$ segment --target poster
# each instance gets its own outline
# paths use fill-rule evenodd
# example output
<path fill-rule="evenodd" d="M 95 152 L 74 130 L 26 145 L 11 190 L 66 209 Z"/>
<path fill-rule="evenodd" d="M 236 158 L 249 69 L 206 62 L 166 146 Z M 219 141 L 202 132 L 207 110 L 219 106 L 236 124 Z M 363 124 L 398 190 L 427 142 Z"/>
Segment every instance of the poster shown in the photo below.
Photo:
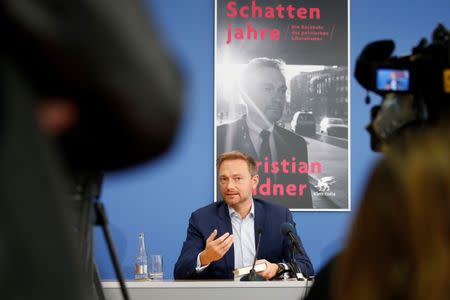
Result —
<path fill-rule="evenodd" d="M 215 147 L 216 157 L 226 151 L 237 150 L 247 153 L 256 159 L 260 182 L 253 194 L 254 198 L 284 205 L 295 211 L 311 210 L 318 211 L 331 210 L 350 211 L 349 178 L 349 74 L 348 65 L 349 29 L 348 10 L 349 4 L 347 0 L 216 0 L 215 45 Z M 216 201 L 220 199 L 219 188 L 216 181 Z"/>

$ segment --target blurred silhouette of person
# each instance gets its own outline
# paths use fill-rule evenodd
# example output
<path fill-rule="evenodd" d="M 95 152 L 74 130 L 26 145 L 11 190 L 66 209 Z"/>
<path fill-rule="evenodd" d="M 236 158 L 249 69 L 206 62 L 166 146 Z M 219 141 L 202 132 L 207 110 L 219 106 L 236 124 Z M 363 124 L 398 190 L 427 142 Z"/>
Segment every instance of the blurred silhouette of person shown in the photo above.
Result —
<path fill-rule="evenodd" d="M 308 163 L 307 145 L 305 140 L 300 136 L 276 124 L 282 117 L 286 102 L 286 94 L 287 90 L 286 79 L 283 73 L 284 62 L 278 59 L 260 58 L 254 58 L 246 66 L 242 72 L 240 86 L 240 94 L 247 107 L 247 114 L 234 122 L 223 124 L 217 127 L 217 154 L 234 150 L 241 151 L 255 157 L 259 162 L 268 163 L 271 167 L 273 163 L 279 164 L 279 172 L 271 173 L 272 166 L 267 173 L 264 168 L 260 168 L 259 173 L 261 180 L 261 184 L 269 183 L 270 187 L 275 183 L 284 185 L 293 184 L 299 189 L 294 196 L 283 193 L 276 195 L 273 191 L 268 195 L 259 195 L 263 200 L 295 208 L 313 208 L 307 172 L 299 173 L 283 172 L 281 165 L 283 160 L 290 162 L 295 161 L 296 164 L 303 162 Z"/>
<path fill-rule="evenodd" d="M 444 299 L 448 297 L 448 288 L 450 284 L 450 137 L 450 125 L 443 125 L 418 128 L 407 130 L 386 150 L 385 155 L 376 167 L 371 177 L 352 227 L 348 242 L 341 254 L 325 267 L 325 271 L 332 281 L 320 281 L 319 286 L 312 289 L 307 299 Z"/>
<path fill-rule="evenodd" d="M 406 130 L 385 150 L 384 156 L 373 171 L 352 227 L 348 241 L 343 251 L 324 266 L 319 273 L 307 299 L 370 299 L 444 299 L 448 297 L 448 286 L 450 286 L 450 184 L 450 127 L 448 123 L 441 125 L 417 128 Z"/>
<path fill-rule="evenodd" d="M 144 14 L 146 10 L 141 1 L 70 1 L 44 0 L 40 1 L 4 0 L 0 7 L 0 28 L 4 41 L 0 54 L 0 80 L 2 95 L 0 102 L 0 166 L 0 215 L 0 287 L 2 299 L 92 299 L 103 296 L 92 289 L 94 273 L 92 254 L 92 203 L 102 172 L 137 165 L 165 152 L 172 142 L 181 110 L 181 78 Z"/>

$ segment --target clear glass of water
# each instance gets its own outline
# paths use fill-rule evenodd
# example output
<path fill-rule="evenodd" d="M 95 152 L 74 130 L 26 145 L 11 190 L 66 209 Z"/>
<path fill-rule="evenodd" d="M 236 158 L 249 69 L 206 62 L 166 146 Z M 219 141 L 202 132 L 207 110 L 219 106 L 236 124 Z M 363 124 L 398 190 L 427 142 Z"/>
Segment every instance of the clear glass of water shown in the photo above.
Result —
<path fill-rule="evenodd" d="M 163 280 L 163 259 L 162 255 L 157 255 L 153 254 L 149 256 L 149 262 L 148 260 L 149 266 L 149 276 L 151 280 Z"/>

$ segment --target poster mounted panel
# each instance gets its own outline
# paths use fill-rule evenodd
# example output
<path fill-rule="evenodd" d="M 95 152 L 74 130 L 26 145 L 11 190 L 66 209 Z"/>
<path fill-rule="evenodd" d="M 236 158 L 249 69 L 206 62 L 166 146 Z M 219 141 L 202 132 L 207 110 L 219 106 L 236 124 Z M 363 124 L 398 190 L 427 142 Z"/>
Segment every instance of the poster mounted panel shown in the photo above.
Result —
<path fill-rule="evenodd" d="M 287 206 L 292 210 L 329 210 L 350 211 L 349 148 L 350 135 L 348 54 L 349 44 L 348 0 L 216 0 L 215 49 L 215 147 L 216 157 L 224 152 L 236 150 L 250 154 L 257 162 L 260 181 L 252 196 L 256 198 Z M 216 201 L 221 199 L 219 185 L 216 179 Z"/>

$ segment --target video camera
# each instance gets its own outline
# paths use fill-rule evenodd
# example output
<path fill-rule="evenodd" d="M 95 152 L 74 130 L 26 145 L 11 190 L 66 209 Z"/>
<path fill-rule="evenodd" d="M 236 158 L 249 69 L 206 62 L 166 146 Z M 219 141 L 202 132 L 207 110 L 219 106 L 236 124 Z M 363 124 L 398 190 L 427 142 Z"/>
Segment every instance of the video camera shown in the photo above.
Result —
<path fill-rule="evenodd" d="M 367 45 L 357 59 L 355 70 L 355 78 L 366 89 L 379 95 L 383 98 L 381 104 L 371 107 L 371 121 L 367 127 L 371 137 L 371 148 L 375 151 L 382 151 L 383 147 L 405 127 L 420 126 L 438 121 L 450 112 L 450 31 L 439 23 L 433 32 L 431 44 L 424 37 L 412 51 L 411 55 L 400 57 L 391 56 L 396 46 L 392 40 L 375 41 Z M 370 103 L 370 99 L 368 95 L 365 102 Z"/>

